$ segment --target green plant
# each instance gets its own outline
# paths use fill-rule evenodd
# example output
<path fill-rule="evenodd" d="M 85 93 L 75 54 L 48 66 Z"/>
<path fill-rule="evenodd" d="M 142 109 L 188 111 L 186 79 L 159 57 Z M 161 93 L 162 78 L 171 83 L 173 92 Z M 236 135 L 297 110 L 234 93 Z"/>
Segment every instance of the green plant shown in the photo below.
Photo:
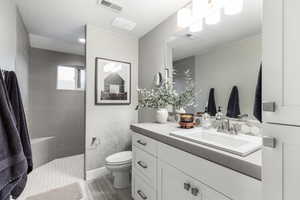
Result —
<path fill-rule="evenodd" d="M 187 107 L 196 106 L 197 104 L 197 94 L 195 90 L 194 82 L 192 76 L 192 74 L 190 70 L 186 70 L 184 73 L 185 85 L 185 90 L 179 94 L 178 93 L 175 97 L 174 95 L 173 105 L 175 109 L 178 109 Z M 176 75 L 176 71 L 174 69 L 173 73 L 173 77 L 177 76 Z"/>
<path fill-rule="evenodd" d="M 161 86 L 160 87 L 148 90 L 146 89 L 138 89 L 139 101 L 136 110 L 147 108 L 154 109 L 165 108 L 170 105 L 174 106 L 175 109 L 183 108 L 189 106 L 195 106 L 196 104 L 196 95 L 193 82 L 192 73 L 188 69 L 184 74 L 185 78 L 186 88 L 184 91 L 179 94 L 173 87 L 174 83 L 175 82 L 163 82 Z M 175 71 L 173 73 L 173 77 L 177 75 Z"/>
<path fill-rule="evenodd" d="M 172 105 L 174 97 L 175 93 L 174 95 L 175 90 L 173 90 L 173 85 L 168 82 L 163 82 L 161 86 L 157 88 L 148 90 L 146 89 L 140 89 L 138 90 L 139 98 L 139 102 L 137 108 L 136 106 L 137 111 L 139 109 L 148 108 L 153 109 L 166 108 L 168 105 Z"/>

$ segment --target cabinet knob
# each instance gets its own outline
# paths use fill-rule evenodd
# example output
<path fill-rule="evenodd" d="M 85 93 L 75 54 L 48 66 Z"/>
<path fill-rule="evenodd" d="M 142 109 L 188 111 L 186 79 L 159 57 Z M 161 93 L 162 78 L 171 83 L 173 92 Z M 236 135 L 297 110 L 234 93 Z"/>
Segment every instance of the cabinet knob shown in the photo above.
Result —
<path fill-rule="evenodd" d="M 199 189 L 197 188 L 192 188 L 191 191 L 192 195 L 197 196 L 199 193 Z"/>
<path fill-rule="evenodd" d="M 276 148 L 276 139 L 274 137 L 270 137 L 266 136 L 264 137 L 263 138 L 263 146 L 266 147 L 272 148 Z"/>
<path fill-rule="evenodd" d="M 184 189 L 188 191 L 189 191 L 191 187 L 190 183 L 184 183 Z"/>
<path fill-rule="evenodd" d="M 148 168 L 147 164 L 141 161 L 138 161 L 137 164 L 143 168 L 145 169 Z"/>
<path fill-rule="evenodd" d="M 140 145 L 146 146 L 147 144 L 147 143 L 141 140 L 137 140 L 137 143 L 142 144 Z"/>
<path fill-rule="evenodd" d="M 263 111 L 268 112 L 275 112 L 276 110 L 276 103 L 274 102 L 264 102 L 262 103 L 263 109 Z"/>
<path fill-rule="evenodd" d="M 146 200 L 147 198 L 147 196 L 140 190 L 138 190 L 137 193 L 143 200 Z"/>

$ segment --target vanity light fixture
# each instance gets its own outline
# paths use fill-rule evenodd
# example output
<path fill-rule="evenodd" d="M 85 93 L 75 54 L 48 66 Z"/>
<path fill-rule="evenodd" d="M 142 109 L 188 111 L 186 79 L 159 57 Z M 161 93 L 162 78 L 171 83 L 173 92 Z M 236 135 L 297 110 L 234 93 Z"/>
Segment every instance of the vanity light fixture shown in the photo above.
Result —
<path fill-rule="evenodd" d="M 198 18 L 198 20 L 202 19 L 207 15 L 209 8 L 209 1 L 207 0 L 193 0 L 192 3 L 192 14 L 194 19 L 197 20 Z"/>
<path fill-rule="evenodd" d="M 190 24 L 189 31 L 193 33 L 197 32 L 201 32 L 203 29 L 203 20 L 202 19 L 197 22 L 191 25 Z"/>
<path fill-rule="evenodd" d="M 192 12 L 190 8 L 183 8 L 179 10 L 177 14 L 177 23 L 178 27 L 185 28 L 186 28 L 191 25 L 193 19 L 192 14 Z"/>
<path fill-rule="evenodd" d="M 243 0 L 224 0 L 224 14 L 227 15 L 234 15 L 240 13 L 243 9 L 243 4 L 244 4 Z"/>
<path fill-rule="evenodd" d="M 202 30 L 203 26 L 203 21 L 204 19 L 206 24 L 211 25 L 219 23 L 221 21 L 222 9 L 225 15 L 234 15 L 240 13 L 243 9 L 244 4 L 244 0 L 192 0 L 192 4 L 189 5 L 179 10 L 177 14 L 177 19 L 178 27 L 183 28 L 189 27 L 191 32 L 198 32 Z"/>
<path fill-rule="evenodd" d="M 219 23 L 221 19 L 221 11 L 223 4 L 223 0 L 205 0 L 208 1 L 208 11 L 206 17 L 205 15 L 205 20 L 206 24 L 211 25 Z"/>
<path fill-rule="evenodd" d="M 216 9 L 208 15 L 205 19 L 205 23 L 209 25 L 213 25 L 219 23 L 221 19 L 221 11 L 220 9 Z"/>

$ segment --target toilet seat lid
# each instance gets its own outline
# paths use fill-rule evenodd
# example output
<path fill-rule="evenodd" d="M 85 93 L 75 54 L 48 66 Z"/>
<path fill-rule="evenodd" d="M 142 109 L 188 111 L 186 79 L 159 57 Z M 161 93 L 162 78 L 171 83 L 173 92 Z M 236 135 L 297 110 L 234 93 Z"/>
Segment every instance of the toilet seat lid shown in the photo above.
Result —
<path fill-rule="evenodd" d="M 132 158 L 132 152 L 130 151 L 123 151 L 125 152 L 120 152 L 112 155 L 106 158 L 106 162 L 112 164 L 119 164 L 131 162 Z"/>

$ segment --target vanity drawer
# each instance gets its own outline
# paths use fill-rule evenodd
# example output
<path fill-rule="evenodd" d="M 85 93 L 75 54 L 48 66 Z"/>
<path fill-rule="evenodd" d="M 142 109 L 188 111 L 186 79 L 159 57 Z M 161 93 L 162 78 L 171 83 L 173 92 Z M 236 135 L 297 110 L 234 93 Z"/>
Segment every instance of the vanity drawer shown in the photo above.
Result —
<path fill-rule="evenodd" d="M 132 140 L 132 144 L 137 147 L 155 156 L 157 155 L 157 142 L 154 140 L 148 137 L 135 133 L 133 133 Z"/>
<path fill-rule="evenodd" d="M 144 151 L 139 149 L 134 146 L 133 147 L 133 166 L 135 171 L 139 172 L 149 183 L 153 188 L 155 185 L 156 179 L 157 159 L 151 155 Z"/>
<path fill-rule="evenodd" d="M 137 200 L 156 200 L 156 193 L 142 178 L 135 174 L 134 179 L 134 193 L 133 191 L 134 199 Z"/>

